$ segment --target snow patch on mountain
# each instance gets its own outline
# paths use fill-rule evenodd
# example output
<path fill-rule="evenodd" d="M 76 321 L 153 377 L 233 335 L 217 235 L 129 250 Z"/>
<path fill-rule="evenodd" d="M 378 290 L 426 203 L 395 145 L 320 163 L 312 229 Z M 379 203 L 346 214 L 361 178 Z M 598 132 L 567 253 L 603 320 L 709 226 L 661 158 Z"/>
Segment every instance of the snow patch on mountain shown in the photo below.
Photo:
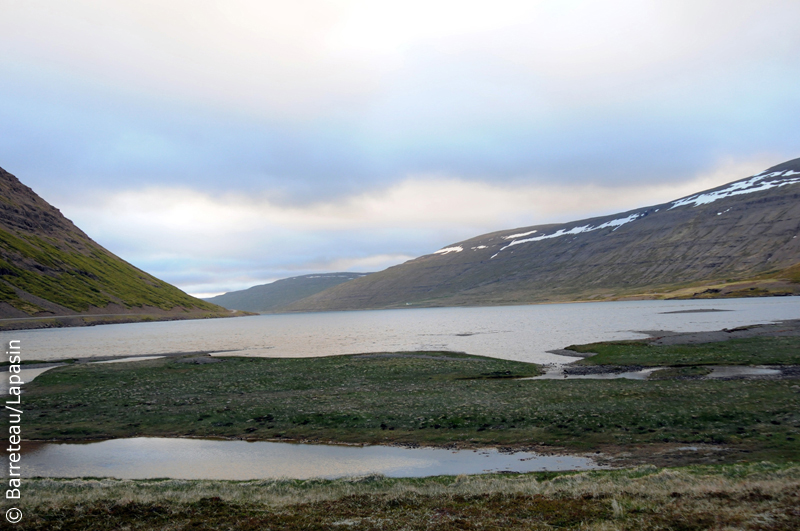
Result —
<path fill-rule="evenodd" d="M 445 255 L 451 252 L 461 252 L 463 251 L 463 247 L 459 246 L 456 246 L 452 247 L 444 248 L 434 252 L 434 254 L 440 254 Z"/>
<path fill-rule="evenodd" d="M 500 252 L 515 245 L 539 241 L 569 235 L 573 235 L 612 227 L 616 230 L 623 225 L 631 222 L 645 215 L 645 213 L 635 213 L 623 218 L 619 218 L 611 220 L 596 226 L 588 225 L 579 226 L 568 229 L 561 229 L 549 235 L 542 235 L 531 238 L 526 238 L 512 241 L 507 245 L 501 248 Z M 493 258 L 497 256 L 499 252 L 491 257 Z M 533 232 L 526 234 L 532 234 Z"/>
<path fill-rule="evenodd" d="M 503 236 L 503 239 L 513 239 L 515 238 L 527 236 L 533 234 L 537 232 L 537 230 L 533 230 L 528 232 L 509 235 L 507 236 Z"/>
<path fill-rule="evenodd" d="M 624 218 L 621 218 L 609 221 L 591 229 L 592 230 L 596 230 L 605 228 L 610 227 L 615 227 L 614 230 L 625 224 L 633 221 L 644 215 L 644 213 L 639 213 L 635 214 L 632 214 Z"/>
<path fill-rule="evenodd" d="M 726 187 L 720 190 L 705 193 L 697 194 L 673 202 L 669 210 L 682 206 L 690 205 L 697 206 L 708 204 L 727 197 L 744 194 L 752 193 L 793 184 L 800 183 L 800 178 L 785 178 L 794 175 L 800 175 L 800 172 L 796 172 L 789 170 L 763 174 L 764 172 L 757 174 L 746 180 L 730 184 Z"/>

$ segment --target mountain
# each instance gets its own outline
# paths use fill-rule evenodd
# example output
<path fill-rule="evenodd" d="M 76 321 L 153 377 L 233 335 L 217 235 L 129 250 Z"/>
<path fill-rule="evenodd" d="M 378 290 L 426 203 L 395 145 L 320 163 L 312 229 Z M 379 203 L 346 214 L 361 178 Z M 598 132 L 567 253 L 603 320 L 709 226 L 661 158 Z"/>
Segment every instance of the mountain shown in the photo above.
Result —
<path fill-rule="evenodd" d="M 438 251 L 308 297 L 289 308 L 295 311 L 311 311 L 438 306 L 487 305 L 630 298 L 670 298 L 800 294 L 800 159 L 795 159 L 750 177 L 670 202 L 611 215 L 560 224 L 539 225 L 495 232 L 448 245 Z"/>
<path fill-rule="evenodd" d="M 187 295 L 177 288 L 129 264 L 96 243 L 62 214 L 14 176 L 0 168 L 0 317 L 3 329 L 79 325 L 147 319 L 154 320 L 208 316 L 231 316 L 231 311 Z"/>
<path fill-rule="evenodd" d="M 342 273 L 313 274 L 283 279 L 267 284 L 255 286 L 245 290 L 230 292 L 203 300 L 231 309 L 258 312 L 268 312 L 281 311 L 286 307 L 302 299 L 351 280 L 365 276 L 370 273 L 362 273 L 340 272 Z"/>

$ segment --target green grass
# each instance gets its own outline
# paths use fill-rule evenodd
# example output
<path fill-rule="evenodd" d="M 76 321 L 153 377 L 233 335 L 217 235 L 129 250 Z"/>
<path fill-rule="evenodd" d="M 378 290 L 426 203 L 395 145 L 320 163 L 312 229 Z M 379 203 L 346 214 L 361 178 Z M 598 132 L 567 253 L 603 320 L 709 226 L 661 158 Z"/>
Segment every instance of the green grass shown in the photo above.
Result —
<path fill-rule="evenodd" d="M 527 445 L 544 444 L 584 450 L 666 443 L 717 443 L 752 455 L 788 461 L 800 457 L 800 387 L 792 380 L 701 381 L 697 380 L 634 381 L 608 380 L 521 380 L 508 377 L 537 374 L 536 366 L 524 363 L 446 353 L 422 353 L 416 357 L 344 356 L 299 359 L 227 358 L 218 364 L 186 365 L 173 358 L 123 364 L 77 365 L 52 369 L 26 387 L 26 437 L 59 440 L 138 436 L 213 436 L 264 439 L 284 438 L 347 442 L 491 445 Z"/>
<path fill-rule="evenodd" d="M 605 342 L 570 346 L 567 349 L 582 353 L 596 352 L 598 354 L 581 360 L 575 364 L 586 365 L 629 365 L 652 366 L 738 365 L 800 365 L 800 337 L 757 337 L 709 343 L 680 345 L 654 345 L 645 340 Z"/>
<path fill-rule="evenodd" d="M 120 529 L 139 530 L 298 529 L 415 530 L 557 529 L 578 530 L 667 530 L 744 529 L 786 531 L 800 528 L 800 466 L 762 463 L 745 465 L 711 466 L 665 469 L 649 466 L 623 470 L 574 473 L 547 473 L 394 479 L 377 476 L 331 480 L 288 480 L 220 481 L 82 479 L 26 479 L 19 507 L 25 517 L 14 529 L 33 531 L 63 531 Z M 4 500 L 0 505 L 2 511 L 11 504 Z"/>
<path fill-rule="evenodd" d="M 12 286 L 75 311 L 86 311 L 90 306 L 104 307 L 113 302 L 130 307 L 151 306 L 166 310 L 179 306 L 217 311 L 219 307 L 187 295 L 178 289 L 134 267 L 101 248 L 89 240 L 75 241 L 73 247 L 68 243 L 56 241 L 33 235 L 15 235 L 0 229 L 0 280 L 0 302 L 6 302 L 29 314 L 36 314 L 41 308 L 22 299 L 17 295 Z"/>

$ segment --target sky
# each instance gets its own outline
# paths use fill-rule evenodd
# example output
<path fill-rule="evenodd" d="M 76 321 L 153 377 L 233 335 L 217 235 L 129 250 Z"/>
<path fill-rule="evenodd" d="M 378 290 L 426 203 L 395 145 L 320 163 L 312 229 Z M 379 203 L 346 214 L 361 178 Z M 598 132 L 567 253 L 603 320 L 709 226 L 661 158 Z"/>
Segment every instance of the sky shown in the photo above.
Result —
<path fill-rule="evenodd" d="M 795 0 L 604 0 L 453 1 L 261 0 L 0 0 L 0 165 L 64 213 L 97 242 L 129 262 L 197 296 L 208 296 L 302 274 L 342 271 L 377 271 L 485 232 L 586 218 L 664 202 L 750 175 L 800 155 L 800 31 L 800 3 Z"/>

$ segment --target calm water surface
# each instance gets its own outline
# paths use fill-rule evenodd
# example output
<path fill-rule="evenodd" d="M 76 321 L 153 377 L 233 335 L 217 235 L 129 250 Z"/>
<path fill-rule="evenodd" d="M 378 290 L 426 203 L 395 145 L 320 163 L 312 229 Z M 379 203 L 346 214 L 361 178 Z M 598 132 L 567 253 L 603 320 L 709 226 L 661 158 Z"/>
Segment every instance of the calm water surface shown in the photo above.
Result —
<path fill-rule="evenodd" d="M 220 440 L 149 438 L 130 438 L 83 444 L 27 443 L 23 456 L 24 474 L 28 477 L 114 477 L 124 479 L 142 479 L 153 478 L 245 480 L 289 477 L 297 479 L 326 478 L 380 474 L 392 477 L 421 477 L 439 475 L 475 474 L 506 471 L 524 472 L 548 470 L 581 470 L 599 468 L 591 458 L 571 456 L 548 456 L 527 452 L 501 453 L 494 449 L 456 451 L 431 448 L 404 448 L 384 446 L 366 446 L 362 447 Z"/>
<path fill-rule="evenodd" d="M 474 308 L 446 308 L 269 315 L 222 319 L 107 325 L 92 327 L 0 332 L 1 340 L 21 339 L 23 359 L 49 360 L 78 357 L 153 355 L 176 352 L 210 351 L 238 355 L 276 357 L 308 357 L 383 351 L 448 350 L 507 359 L 543 363 L 575 361 L 546 352 L 573 344 L 607 340 L 641 338 L 641 330 L 703 331 L 800 317 L 800 297 L 692 301 L 640 301 Z M 730 311 L 695 313 L 664 313 L 699 309 L 717 309 Z"/>

